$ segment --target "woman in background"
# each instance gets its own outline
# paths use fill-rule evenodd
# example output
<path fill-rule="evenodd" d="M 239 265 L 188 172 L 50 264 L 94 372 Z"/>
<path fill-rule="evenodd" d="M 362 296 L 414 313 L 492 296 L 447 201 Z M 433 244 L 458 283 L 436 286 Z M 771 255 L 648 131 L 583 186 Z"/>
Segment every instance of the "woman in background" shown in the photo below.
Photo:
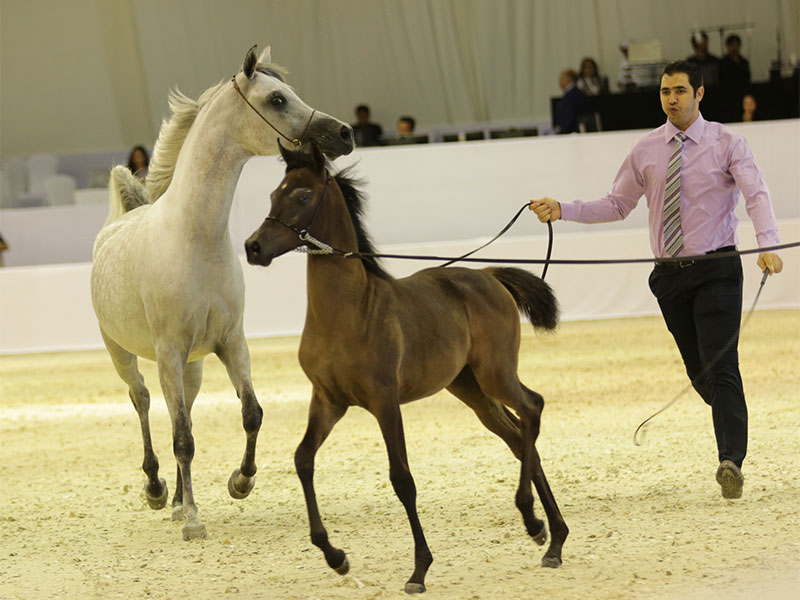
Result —
<path fill-rule="evenodd" d="M 136 145 L 131 151 L 128 158 L 128 169 L 143 183 L 146 177 L 149 165 L 149 156 L 146 149 L 140 145 Z"/>
<path fill-rule="evenodd" d="M 591 57 L 587 57 L 582 60 L 576 86 L 587 95 L 602 95 L 609 93 L 608 79 L 599 75 L 597 64 L 595 60 Z"/>

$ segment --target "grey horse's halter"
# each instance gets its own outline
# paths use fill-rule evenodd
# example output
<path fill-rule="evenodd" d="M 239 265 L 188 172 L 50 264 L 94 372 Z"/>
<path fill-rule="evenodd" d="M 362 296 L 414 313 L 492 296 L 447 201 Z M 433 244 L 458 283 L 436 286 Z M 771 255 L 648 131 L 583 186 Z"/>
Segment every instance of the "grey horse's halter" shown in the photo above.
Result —
<path fill-rule="evenodd" d="M 303 140 L 305 139 L 311 122 L 317 110 L 313 108 L 311 114 L 301 134 L 298 138 L 290 138 L 278 129 L 265 117 L 253 105 L 246 97 L 241 90 L 236 81 L 234 75 L 231 79 L 234 88 L 242 98 L 265 123 L 281 136 L 292 144 L 295 149 L 299 149 L 302 145 Z"/>

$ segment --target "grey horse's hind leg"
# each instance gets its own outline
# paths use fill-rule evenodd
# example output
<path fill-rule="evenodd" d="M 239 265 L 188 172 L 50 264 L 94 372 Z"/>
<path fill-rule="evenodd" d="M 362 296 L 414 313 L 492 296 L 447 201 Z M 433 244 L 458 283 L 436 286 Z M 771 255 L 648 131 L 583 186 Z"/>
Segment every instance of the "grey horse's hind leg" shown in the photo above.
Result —
<path fill-rule="evenodd" d="M 183 381 L 185 404 L 191 425 L 191 412 L 193 405 L 201 386 L 203 371 L 203 359 L 187 364 L 184 370 L 183 377 Z M 171 518 L 175 521 L 183 520 L 183 488 L 180 465 L 177 465 L 176 485 L 172 503 L 173 510 Z"/>
<path fill-rule="evenodd" d="M 168 493 L 165 480 L 158 477 L 159 463 L 152 447 L 149 420 L 150 397 L 142 376 L 138 369 L 138 360 L 136 355 L 128 352 L 101 331 L 102 336 L 116 371 L 129 388 L 129 395 L 139 417 L 143 442 L 144 456 L 142 467 L 147 477 L 144 489 L 148 504 L 152 509 L 161 509 L 166 505 Z"/>
<path fill-rule="evenodd" d="M 181 475 L 182 489 L 182 511 L 186 521 L 182 529 L 184 540 L 206 537 L 206 528 L 199 518 L 192 490 L 191 465 L 195 449 L 191 421 L 185 399 L 183 379 L 184 373 L 188 366 L 183 355 L 169 346 L 156 347 L 156 353 L 160 381 L 172 423 L 174 455 Z"/>
<path fill-rule="evenodd" d="M 241 499 L 247 497 L 253 488 L 255 481 L 256 466 L 255 455 L 256 443 L 262 420 L 263 412 L 258 402 L 253 389 L 251 378 L 249 352 L 243 333 L 232 338 L 227 344 L 219 348 L 216 353 L 225 366 L 231 381 L 241 402 L 241 406 L 243 427 L 246 433 L 246 446 L 240 467 L 234 470 L 228 481 L 228 492 L 234 499 Z"/>

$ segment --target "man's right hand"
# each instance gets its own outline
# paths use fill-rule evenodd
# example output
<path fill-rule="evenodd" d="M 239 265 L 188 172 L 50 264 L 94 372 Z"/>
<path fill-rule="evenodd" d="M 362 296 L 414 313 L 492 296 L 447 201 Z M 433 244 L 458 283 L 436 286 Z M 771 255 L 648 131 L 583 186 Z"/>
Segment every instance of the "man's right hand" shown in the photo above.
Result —
<path fill-rule="evenodd" d="M 529 209 L 535 212 L 541 222 L 555 221 L 561 218 L 561 210 L 559 202 L 549 197 L 546 197 L 530 201 Z"/>

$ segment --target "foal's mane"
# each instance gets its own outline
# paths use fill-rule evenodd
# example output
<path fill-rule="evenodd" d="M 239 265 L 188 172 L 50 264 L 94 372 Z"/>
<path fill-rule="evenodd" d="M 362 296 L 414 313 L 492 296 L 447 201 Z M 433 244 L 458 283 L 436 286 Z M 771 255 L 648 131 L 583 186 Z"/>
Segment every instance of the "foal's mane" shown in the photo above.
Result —
<path fill-rule="evenodd" d="M 167 189 L 171 182 L 178 156 L 191 127 L 200 111 L 209 101 L 229 80 L 225 79 L 201 92 L 197 100 L 187 97 L 176 88 L 169 91 L 168 99 L 171 116 L 163 120 L 150 162 L 146 182 L 150 203 L 155 202 Z M 275 64 L 258 64 L 256 70 L 284 82 L 287 70 Z"/>
<path fill-rule="evenodd" d="M 334 178 L 343 195 L 347 207 L 357 236 L 359 253 L 371 254 L 378 253 L 369 234 L 363 224 L 363 217 L 365 201 L 364 194 L 357 188 L 362 182 L 349 174 L 353 168 L 352 166 L 344 169 L 335 174 Z M 380 278 L 390 280 L 394 278 L 384 270 L 377 258 L 362 259 L 363 264 L 367 271 Z"/>
<path fill-rule="evenodd" d="M 377 252 L 375 247 L 362 221 L 366 202 L 363 194 L 358 188 L 363 182 L 351 175 L 354 165 L 343 169 L 333 176 L 342 194 L 357 236 L 358 253 L 373 254 Z M 282 152 L 287 159 L 287 172 L 296 169 L 306 168 L 313 172 L 319 172 L 320 166 L 316 161 L 312 152 L 284 150 Z M 384 270 L 377 258 L 363 258 L 362 263 L 367 271 L 380 278 L 390 280 L 394 278 Z M 329 160 L 324 160 L 325 173 L 330 171 L 331 166 Z"/>

